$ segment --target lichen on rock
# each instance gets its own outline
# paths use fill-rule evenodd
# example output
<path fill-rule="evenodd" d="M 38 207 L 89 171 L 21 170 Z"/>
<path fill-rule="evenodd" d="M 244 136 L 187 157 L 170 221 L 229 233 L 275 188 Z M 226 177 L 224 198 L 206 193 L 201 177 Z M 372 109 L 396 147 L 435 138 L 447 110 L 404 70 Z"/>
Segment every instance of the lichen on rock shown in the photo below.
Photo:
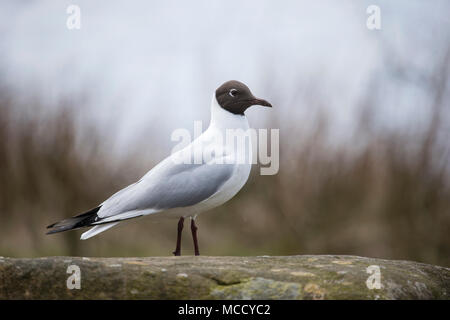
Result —
<path fill-rule="evenodd" d="M 216 257 L 191 257 L 105 258 L 53 257 L 30 259 L 16 259 L 1 257 L 0 262 L 0 299 L 450 299 L 450 269 L 416 262 L 377 259 L 352 256 L 320 255 L 313 256 Z M 67 268 L 74 265 L 79 268 L 79 289 L 68 288 L 68 280 L 72 275 Z"/>

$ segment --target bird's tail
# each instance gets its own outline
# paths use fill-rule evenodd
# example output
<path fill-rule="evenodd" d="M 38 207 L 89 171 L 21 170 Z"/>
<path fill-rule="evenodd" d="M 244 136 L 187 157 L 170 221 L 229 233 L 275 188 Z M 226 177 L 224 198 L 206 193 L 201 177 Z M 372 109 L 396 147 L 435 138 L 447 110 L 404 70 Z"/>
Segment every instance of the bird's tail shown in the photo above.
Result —
<path fill-rule="evenodd" d="M 97 212 L 100 210 L 101 206 L 100 206 L 84 213 L 71 218 L 66 219 L 47 226 L 47 228 L 52 229 L 46 233 L 48 234 L 52 234 L 80 228 L 89 226 L 96 221 L 97 216 Z"/>
<path fill-rule="evenodd" d="M 80 238 L 82 240 L 86 240 L 100 233 L 105 231 L 110 228 L 118 224 L 120 222 L 111 222 L 113 223 L 108 223 L 96 226 L 83 233 Z"/>

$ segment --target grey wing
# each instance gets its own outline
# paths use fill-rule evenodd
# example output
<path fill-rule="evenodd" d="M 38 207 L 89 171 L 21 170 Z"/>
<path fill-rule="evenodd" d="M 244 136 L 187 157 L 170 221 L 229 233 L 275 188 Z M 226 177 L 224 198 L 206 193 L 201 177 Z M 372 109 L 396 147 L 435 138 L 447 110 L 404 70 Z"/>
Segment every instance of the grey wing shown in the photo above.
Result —
<path fill-rule="evenodd" d="M 138 182 L 120 191 L 104 202 L 98 216 L 102 218 L 114 216 L 125 212 L 145 210 L 153 209 L 155 212 L 171 208 L 191 206 L 207 199 L 216 193 L 232 175 L 235 168 L 234 164 L 175 164 L 170 159 L 166 159 L 161 164 L 154 168 Z"/>

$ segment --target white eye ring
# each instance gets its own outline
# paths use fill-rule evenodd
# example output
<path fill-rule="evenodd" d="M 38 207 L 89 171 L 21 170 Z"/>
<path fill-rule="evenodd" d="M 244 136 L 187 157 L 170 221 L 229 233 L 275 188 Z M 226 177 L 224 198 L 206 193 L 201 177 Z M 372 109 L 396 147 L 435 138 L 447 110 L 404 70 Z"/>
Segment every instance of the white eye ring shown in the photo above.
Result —
<path fill-rule="evenodd" d="M 235 97 L 235 95 L 238 91 L 235 89 L 231 89 L 228 94 L 232 97 Z"/>

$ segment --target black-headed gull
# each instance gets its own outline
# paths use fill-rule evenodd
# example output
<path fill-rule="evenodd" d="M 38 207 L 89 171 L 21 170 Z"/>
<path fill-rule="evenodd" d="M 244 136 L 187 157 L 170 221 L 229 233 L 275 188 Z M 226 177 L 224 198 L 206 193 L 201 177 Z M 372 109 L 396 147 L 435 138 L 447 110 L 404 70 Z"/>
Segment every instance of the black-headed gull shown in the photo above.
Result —
<path fill-rule="evenodd" d="M 46 234 L 51 234 L 86 227 L 94 227 L 81 235 L 82 240 L 90 238 L 116 225 L 121 221 L 144 216 L 155 218 L 179 218 L 176 250 L 172 253 L 179 256 L 181 252 L 180 240 L 185 218 L 191 217 L 191 228 L 195 250 L 195 255 L 199 255 L 195 218 L 198 214 L 223 204 L 232 198 L 241 189 L 248 179 L 251 167 L 251 142 L 249 138 L 243 147 L 236 147 L 235 142 L 225 138 L 228 130 L 240 130 L 245 133 L 249 128 L 248 121 L 244 113 L 249 106 L 257 105 L 271 107 L 270 103 L 265 100 L 256 98 L 245 84 L 235 80 L 226 82 L 216 90 L 211 103 L 211 121 L 207 130 L 186 147 L 172 154 L 153 168 L 137 182 L 117 192 L 97 207 L 85 213 L 61 221 L 48 226 L 51 230 Z M 200 161 L 196 161 L 200 154 Z"/>

